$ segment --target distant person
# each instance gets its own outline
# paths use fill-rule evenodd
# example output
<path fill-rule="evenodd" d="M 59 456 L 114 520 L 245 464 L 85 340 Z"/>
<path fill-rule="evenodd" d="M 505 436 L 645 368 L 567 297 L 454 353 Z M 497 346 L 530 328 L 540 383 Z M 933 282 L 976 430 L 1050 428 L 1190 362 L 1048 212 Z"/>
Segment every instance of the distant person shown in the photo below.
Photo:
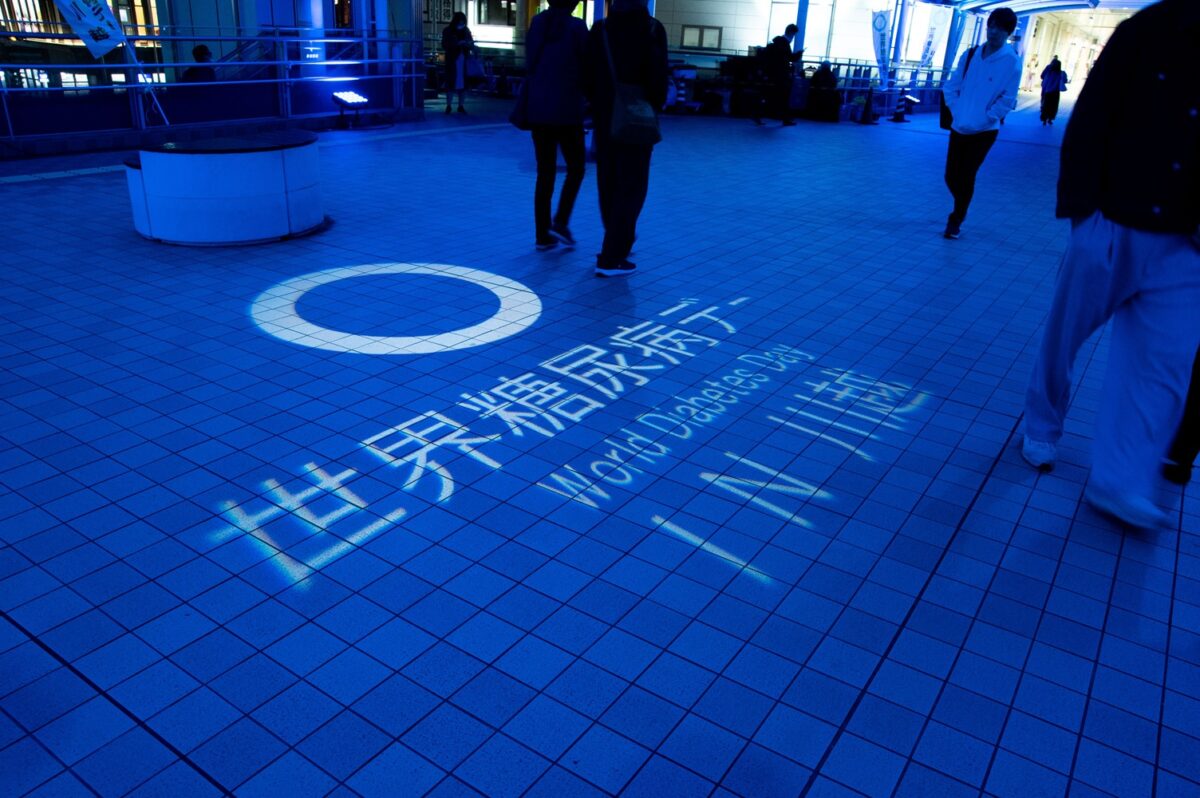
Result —
<path fill-rule="evenodd" d="M 534 209 L 537 248 L 544 251 L 561 243 L 572 246 L 576 243 L 569 229 L 570 217 L 585 174 L 585 152 L 583 124 L 585 100 L 581 84 L 588 33 L 586 22 L 571 15 L 579 0 L 550 0 L 550 8 L 533 18 L 526 40 L 528 82 L 527 91 L 527 118 L 530 125 L 537 163 Z M 558 152 L 560 148 L 567 166 L 566 176 L 555 215 L 551 218 L 551 204 L 555 186 Z"/>
<path fill-rule="evenodd" d="M 953 197 L 954 206 L 944 231 L 944 238 L 958 239 L 974 193 L 977 174 L 997 138 L 1001 121 L 1015 107 L 1021 74 L 1021 58 L 1007 41 L 1017 26 L 1017 15 L 1008 7 L 992 11 L 987 20 L 987 42 L 964 53 L 944 88 L 945 103 L 953 115 L 945 172 L 945 182 Z"/>
<path fill-rule="evenodd" d="M 1059 108 L 1061 92 L 1065 90 L 1069 80 L 1056 54 L 1041 74 L 1041 121 L 1044 126 L 1052 125 L 1057 115 Z"/>
<path fill-rule="evenodd" d="M 809 118 L 820 121 L 827 121 L 838 122 L 840 113 L 841 97 L 837 89 L 838 79 L 829 61 L 823 61 L 814 72 L 810 80 L 806 108 L 806 113 Z"/>
<path fill-rule="evenodd" d="M 668 87 L 667 37 L 663 26 L 647 12 L 647 0 L 612 0 L 609 15 L 593 25 L 588 37 L 585 58 L 584 84 L 593 112 L 599 201 L 605 235 L 594 273 L 602 277 L 625 276 L 634 272 L 636 265 L 628 260 L 636 235 L 637 222 L 648 191 L 652 144 L 638 144 L 615 140 L 611 134 L 617 83 L 626 93 L 627 87 L 636 87 L 656 112 L 665 104 Z"/>
<path fill-rule="evenodd" d="M 198 44 L 192 50 L 192 55 L 197 64 L 186 69 L 182 76 L 182 82 L 192 83 L 205 82 L 212 82 L 216 80 L 215 68 L 209 65 L 213 57 L 210 49 L 205 44 Z"/>
<path fill-rule="evenodd" d="M 1082 343 L 1112 317 L 1113 323 L 1106 374 L 1095 425 L 1091 475 L 1083 498 L 1098 510 L 1136 527 L 1155 527 L 1167 518 L 1154 502 L 1159 472 L 1181 419 L 1200 336 L 1200 142 L 1196 113 L 1200 100 L 1194 44 L 1200 25 L 1200 5 L 1193 0 L 1161 0 L 1119 25 L 1096 62 L 1071 115 L 1062 144 L 1056 216 L 1071 219 L 1071 234 L 1026 398 L 1022 455 L 1033 467 L 1052 466 L 1070 398 L 1072 365 Z"/>
<path fill-rule="evenodd" d="M 769 115 L 779 119 L 784 126 L 794 125 L 790 106 L 795 62 L 802 57 L 802 52 L 792 52 L 792 43 L 797 31 L 796 25 L 789 25 L 783 36 L 776 36 L 763 51 L 763 65 L 764 77 L 768 85 L 766 103 Z M 755 117 L 755 123 L 763 124 L 760 117 Z"/>
<path fill-rule="evenodd" d="M 457 109 L 459 113 L 466 113 L 464 102 L 466 88 L 467 70 L 466 61 L 476 49 L 471 32 L 467 26 L 466 14 L 460 11 L 453 14 L 451 21 L 443 31 L 441 42 L 445 60 L 445 80 L 446 102 L 445 113 L 452 113 L 452 94 L 456 92 L 458 96 L 458 104 Z"/>

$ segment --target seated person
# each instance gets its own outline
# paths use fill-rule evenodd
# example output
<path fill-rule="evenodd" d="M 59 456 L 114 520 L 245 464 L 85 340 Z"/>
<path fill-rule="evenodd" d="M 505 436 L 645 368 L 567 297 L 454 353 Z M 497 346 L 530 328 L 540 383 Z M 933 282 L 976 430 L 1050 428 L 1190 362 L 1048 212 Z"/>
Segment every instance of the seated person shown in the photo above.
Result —
<path fill-rule="evenodd" d="M 192 83 L 197 82 L 211 82 L 216 80 L 215 68 L 208 65 L 212 60 L 212 54 L 209 48 L 202 43 L 193 47 L 192 54 L 198 65 L 187 68 L 182 75 L 182 82 Z"/>
<path fill-rule="evenodd" d="M 841 95 L 837 88 L 837 76 L 833 71 L 830 62 L 824 61 L 814 73 L 810 81 L 806 111 L 807 116 L 811 119 L 825 121 L 838 121 L 841 103 Z"/>

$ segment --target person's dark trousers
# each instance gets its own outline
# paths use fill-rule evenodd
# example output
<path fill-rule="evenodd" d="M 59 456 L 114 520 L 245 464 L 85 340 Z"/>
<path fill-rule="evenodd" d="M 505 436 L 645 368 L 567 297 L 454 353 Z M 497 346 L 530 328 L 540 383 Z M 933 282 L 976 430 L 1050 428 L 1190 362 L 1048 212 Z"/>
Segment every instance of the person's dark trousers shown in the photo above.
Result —
<path fill-rule="evenodd" d="M 602 264 L 616 264 L 627 259 L 636 237 L 636 225 L 647 195 L 652 146 L 633 146 L 612 141 L 603 131 L 603 125 L 598 122 L 596 132 L 596 171 L 600 210 L 605 230 L 604 240 L 599 259 Z"/>
<path fill-rule="evenodd" d="M 1168 456 L 1169 464 L 1166 471 L 1168 478 L 1177 483 L 1186 483 L 1190 478 L 1192 467 L 1200 451 L 1200 351 L 1194 361 L 1190 385 L 1185 405 L 1184 413 Z"/>
<path fill-rule="evenodd" d="M 950 220 L 956 225 L 961 225 L 965 218 L 974 193 L 977 173 L 998 136 L 998 131 L 991 131 L 975 134 L 965 135 L 951 130 L 945 173 L 945 182 L 954 199 L 954 207 Z"/>
<path fill-rule="evenodd" d="M 794 121 L 791 106 L 792 79 L 790 75 L 785 79 L 776 81 L 771 87 L 771 112 L 785 124 L 790 124 Z"/>
<path fill-rule="evenodd" d="M 534 200 L 536 235 L 540 242 L 548 237 L 551 224 L 560 227 L 567 227 L 584 177 L 585 169 L 585 156 L 584 133 L 582 126 L 539 126 L 531 129 L 537 164 L 537 175 Z M 552 221 L 551 208 L 557 172 L 557 153 L 560 148 L 567 166 L 566 174 L 556 213 Z"/>

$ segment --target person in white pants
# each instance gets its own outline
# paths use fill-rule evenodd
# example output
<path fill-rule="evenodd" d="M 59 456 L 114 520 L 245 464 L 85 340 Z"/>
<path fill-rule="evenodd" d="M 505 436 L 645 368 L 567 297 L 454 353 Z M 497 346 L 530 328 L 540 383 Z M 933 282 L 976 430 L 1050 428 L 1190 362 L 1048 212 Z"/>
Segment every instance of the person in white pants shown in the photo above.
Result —
<path fill-rule="evenodd" d="M 1072 220 L 1071 240 L 1060 270 L 1055 295 L 1026 399 L 1022 456 L 1041 469 L 1053 465 L 1069 402 L 1072 364 L 1081 344 L 1111 317 L 1113 322 L 1108 369 L 1094 437 L 1092 472 L 1083 497 L 1099 510 L 1133 526 L 1154 527 L 1167 520 L 1154 501 L 1161 466 L 1182 414 L 1193 361 L 1200 338 L 1200 67 L 1187 43 L 1200 32 L 1200 4 L 1190 0 L 1162 0 L 1119 26 L 1095 66 L 1075 108 L 1062 147 L 1057 216 Z"/>

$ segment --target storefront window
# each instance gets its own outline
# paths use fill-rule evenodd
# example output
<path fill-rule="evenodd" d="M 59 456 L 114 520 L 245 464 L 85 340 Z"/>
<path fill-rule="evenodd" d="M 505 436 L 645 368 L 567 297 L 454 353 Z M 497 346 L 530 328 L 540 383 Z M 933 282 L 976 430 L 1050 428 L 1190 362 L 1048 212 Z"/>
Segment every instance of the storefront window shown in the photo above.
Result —
<path fill-rule="evenodd" d="M 517 21 L 517 3 L 521 0 L 478 0 L 477 7 L 477 23 L 483 25 L 500 25 L 515 26 Z"/>

